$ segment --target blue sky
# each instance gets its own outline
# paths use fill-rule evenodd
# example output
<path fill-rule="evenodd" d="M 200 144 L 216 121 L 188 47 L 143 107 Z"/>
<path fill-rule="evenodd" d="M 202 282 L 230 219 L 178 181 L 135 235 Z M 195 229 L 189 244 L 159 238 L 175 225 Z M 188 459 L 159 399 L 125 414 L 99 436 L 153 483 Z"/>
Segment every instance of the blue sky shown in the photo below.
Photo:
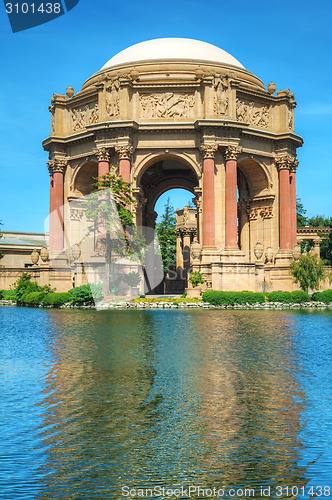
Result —
<path fill-rule="evenodd" d="M 0 9 L 1 64 L 0 93 L 0 218 L 3 222 L 2 230 L 43 231 L 44 220 L 48 212 L 49 196 L 48 192 L 49 178 L 46 166 L 48 155 L 42 150 L 41 142 L 50 133 L 50 115 L 48 109 L 53 92 L 63 94 L 68 84 L 78 91 L 85 80 L 99 69 L 115 54 L 126 47 L 144 40 L 163 37 L 181 37 L 194 38 L 215 44 L 230 53 L 267 84 L 273 79 L 279 89 L 291 88 L 298 104 L 295 113 L 295 131 L 304 138 L 304 146 L 298 150 L 299 167 L 297 179 L 297 190 L 309 215 L 323 214 L 332 215 L 331 191 L 332 173 L 330 155 L 332 126 L 331 59 L 332 35 L 332 5 L 330 1 L 297 0 L 272 2 L 258 0 L 254 2 L 223 0 L 171 0 L 167 2 L 146 1 L 80 0 L 79 4 L 67 14 L 39 27 L 13 34 L 2 3 Z M 186 193 L 183 197 L 183 205 L 191 198 Z M 174 206 L 180 206 L 179 197 L 173 199 Z"/>

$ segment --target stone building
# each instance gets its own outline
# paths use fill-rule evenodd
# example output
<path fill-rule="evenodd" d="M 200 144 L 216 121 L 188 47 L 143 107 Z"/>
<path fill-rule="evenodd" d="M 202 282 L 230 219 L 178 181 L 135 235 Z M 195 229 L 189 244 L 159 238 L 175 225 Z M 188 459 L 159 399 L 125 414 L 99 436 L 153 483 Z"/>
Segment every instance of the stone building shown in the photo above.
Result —
<path fill-rule="evenodd" d="M 185 188 L 193 194 L 196 226 L 188 234 L 177 228 L 184 239 L 187 254 L 185 268 L 189 269 L 189 261 L 205 278 L 205 287 L 219 290 L 260 290 L 268 284 L 269 289 L 291 290 L 294 286 L 289 271 L 293 248 L 296 243 L 296 192 L 295 181 L 297 166 L 296 151 L 303 141 L 294 131 L 295 96 L 288 89 L 278 91 L 272 82 L 267 86 L 230 54 L 213 45 L 195 40 L 170 38 L 153 40 L 134 45 L 112 57 L 100 70 L 89 78 L 76 94 L 71 86 L 64 95 L 54 94 L 51 101 L 51 134 L 42 144 L 49 153 L 50 191 L 50 222 L 49 251 L 63 269 L 71 269 L 62 275 L 70 284 L 74 267 L 64 252 L 64 234 L 69 246 L 76 244 L 75 236 L 83 223 L 80 200 L 93 190 L 93 179 L 108 172 L 111 165 L 117 165 L 119 175 L 132 184 L 135 201 L 132 207 L 138 226 L 154 227 L 156 218 L 155 204 L 160 195 L 171 188 Z M 183 265 L 178 237 L 178 266 Z"/>

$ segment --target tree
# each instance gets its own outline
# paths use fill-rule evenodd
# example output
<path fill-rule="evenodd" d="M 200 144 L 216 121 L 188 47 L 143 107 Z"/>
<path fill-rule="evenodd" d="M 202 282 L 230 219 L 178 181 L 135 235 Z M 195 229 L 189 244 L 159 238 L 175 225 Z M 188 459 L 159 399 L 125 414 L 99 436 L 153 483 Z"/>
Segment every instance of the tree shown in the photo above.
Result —
<path fill-rule="evenodd" d="M 161 221 L 156 225 L 156 232 L 158 236 L 159 242 L 163 265 L 164 272 L 168 272 L 170 265 L 176 265 L 176 232 L 175 234 L 176 221 L 175 212 L 173 207 L 170 202 L 169 196 L 166 203 L 164 206 L 164 212 L 161 217 Z"/>
<path fill-rule="evenodd" d="M 305 215 L 307 211 L 305 210 L 300 197 L 297 197 L 296 200 L 297 220 L 297 227 L 304 227 L 306 224 L 307 226 L 307 219 Z"/>
<path fill-rule="evenodd" d="M 137 260 L 142 261 L 142 250 L 145 244 L 145 240 L 142 234 L 135 227 L 133 215 L 128 207 L 134 202 L 131 190 L 131 185 L 116 175 L 114 167 L 111 168 L 109 173 L 96 179 L 95 185 L 96 189 L 93 193 L 86 197 L 85 204 L 85 212 L 86 218 L 92 222 L 88 232 L 87 236 L 93 232 L 98 234 L 98 244 L 103 250 L 105 260 L 108 265 L 108 271 L 105 277 L 105 292 L 111 291 L 116 294 L 121 277 L 116 276 L 115 269 L 112 263 L 120 257 L 127 257 Z"/>
<path fill-rule="evenodd" d="M 308 292 L 309 287 L 311 290 L 318 289 L 320 280 L 324 279 L 325 275 L 325 267 L 323 261 L 316 255 L 311 255 L 305 252 L 306 253 L 301 254 L 298 261 L 293 261 L 291 265 L 291 273 L 294 278 L 296 283 L 298 283 L 302 290 Z"/>

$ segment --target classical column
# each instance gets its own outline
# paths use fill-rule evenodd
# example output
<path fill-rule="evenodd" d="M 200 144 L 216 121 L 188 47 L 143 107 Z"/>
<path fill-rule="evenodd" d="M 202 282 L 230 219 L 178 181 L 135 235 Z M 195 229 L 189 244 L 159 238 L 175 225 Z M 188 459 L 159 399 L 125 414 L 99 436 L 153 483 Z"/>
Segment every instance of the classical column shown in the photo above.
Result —
<path fill-rule="evenodd" d="M 243 148 L 236 146 L 227 146 L 224 153 L 226 162 L 225 167 L 226 176 L 225 183 L 225 249 L 238 249 L 237 213 L 237 157 Z"/>
<path fill-rule="evenodd" d="M 289 250 L 292 248 L 291 231 L 291 224 L 292 218 L 290 198 L 290 176 L 289 172 L 293 159 L 288 156 L 276 157 L 276 162 L 279 172 L 279 250 Z"/>
<path fill-rule="evenodd" d="M 51 175 L 50 192 L 50 207 L 49 230 L 49 249 L 50 253 L 57 252 L 59 253 L 63 251 L 64 239 L 64 224 L 63 215 L 64 193 L 64 174 L 67 163 L 65 160 L 60 159 L 58 160 L 53 160 L 48 163 L 48 167 Z"/>
<path fill-rule="evenodd" d="M 109 173 L 109 159 L 110 157 L 109 152 L 107 148 L 98 148 L 93 151 L 96 156 L 97 156 L 98 160 L 98 177 L 101 177 Z"/>
<path fill-rule="evenodd" d="M 201 150 L 203 154 L 203 232 L 203 248 L 208 247 L 215 247 L 215 165 L 214 156 L 219 146 L 210 144 L 211 145 L 202 145 Z"/>
<path fill-rule="evenodd" d="M 299 161 L 293 158 L 290 169 L 290 205 L 291 227 L 291 248 L 295 245 L 297 241 L 297 222 L 296 199 L 296 171 Z"/>
<path fill-rule="evenodd" d="M 177 238 L 176 243 L 176 265 L 177 269 L 179 268 L 183 268 L 183 258 L 182 239 L 182 233 L 180 229 L 176 229 L 176 234 Z"/>
<path fill-rule="evenodd" d="M 188 228 L 184 228 L 182 231 L 183 237 L 183 266 L 186 272 L 187 273 L 188 273 L 190 266 L 190 256 L 191 236 L 191 232 Z"/>
<path fill-rule="evenodd" d="M 119 156 L 119 175 L 123 177 L 123 181 L 130 183 L 131 181 L 131 162 L 134 149 L 133 147 L 129 145 L 124 145 L 126 146 L 116 146 L 115 149 Z"/>

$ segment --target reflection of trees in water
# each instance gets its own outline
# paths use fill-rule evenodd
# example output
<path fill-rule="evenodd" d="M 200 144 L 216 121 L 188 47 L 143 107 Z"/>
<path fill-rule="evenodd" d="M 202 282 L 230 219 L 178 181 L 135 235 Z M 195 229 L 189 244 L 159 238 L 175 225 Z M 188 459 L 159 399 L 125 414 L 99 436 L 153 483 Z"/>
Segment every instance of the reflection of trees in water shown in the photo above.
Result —
<path fill-rule="evenodd" d="M 123 459 L 128 460 L 128 466 L 136 464 L 138 452 L 144 455 L 144 448 L 137 450 L 134 444 L 135 437 L 151 429 L 154 419 L 154 406 L 158 406 L 158 397 L 144 408 L 144 403 L 155 376 L 152 360 L 152 341 L 148 326 L 137 329 L 137 320 L 131 321 L 132 315 L 123 312 L 105 315 L 101 313 L 80 312 L 70 316 L 65 312 L 54 312 L 54 329 L 62 333 L 54 339 L 54 367 L 49 373 L 47 390 L 42 404 L 45 408 L 44 423 L 42 428 L 48 459 L 40 474 L 43 490 L 39 498 L 61 498 L 77 493 L 79 499 L 82 491 L 98 492 L 102 497 L 121 485 L 126 473 L 126 464 Z M 132 478 L 128 469 L 128 478 Z"/>
<path fill-rule="evenodd" d="M 300 427 L 299 419 L 303 406 L 295 401 L 304 397 L 292 373 L 296 368 L 293 358 L 292 326 L 280 321 L 281 315 L 269 312 L 269 326 L 267 331 L 264 314 L 242 311 L 173 311 L 133 311 L 97 312 L 51 311 L 55 334 L 53 340 L 54 365 L 48 376 L 44 402 L 44 423 L 41 429 L 49 458 L 40 473 L 42 492 L 38 498 L 85 498 L 82 492 L 89 492 L 97 498 L 116 497 L 123 485 L 138 486 L 202 484 L 210 487 L 272 484 L 289 484 L 304 485 L 305 470 L 297 466 L 301 445 L 297 437 Z"/>
<path fill-rule="evenodd" d="M 300 415 L 304 408 L 303 401 L 304 396 L 293 374 L 296 367 L 292 357 L 294 353 L 294 347 L 291 342 L 292 336 L 292 326 L 280 320 L 280 315 L 253 315 L 251 311 L 243 311 L 219 316 L 209 314 L 209 319 L 204 314 L 204 324 L 211 333 L 205 343 L 202 382 L 205 386 L 202 390 L 205 396 L 200 415 L 203 422 L 203 438 L 207 448 L 201 469 L 207 472 L 205 479 L 211 487 L 222 484 L 232 486 L 251 485 L 256 488 L 262 484 L 268 484 L 274 487 L 281 484 L 289 484 L 303 486 L 308 482 L 305 478 L 306 468 L 297 466 L 302 443 L 297 439 L 300 428 Z M 269 320 L 268 329 L 265 321 Z"/>

